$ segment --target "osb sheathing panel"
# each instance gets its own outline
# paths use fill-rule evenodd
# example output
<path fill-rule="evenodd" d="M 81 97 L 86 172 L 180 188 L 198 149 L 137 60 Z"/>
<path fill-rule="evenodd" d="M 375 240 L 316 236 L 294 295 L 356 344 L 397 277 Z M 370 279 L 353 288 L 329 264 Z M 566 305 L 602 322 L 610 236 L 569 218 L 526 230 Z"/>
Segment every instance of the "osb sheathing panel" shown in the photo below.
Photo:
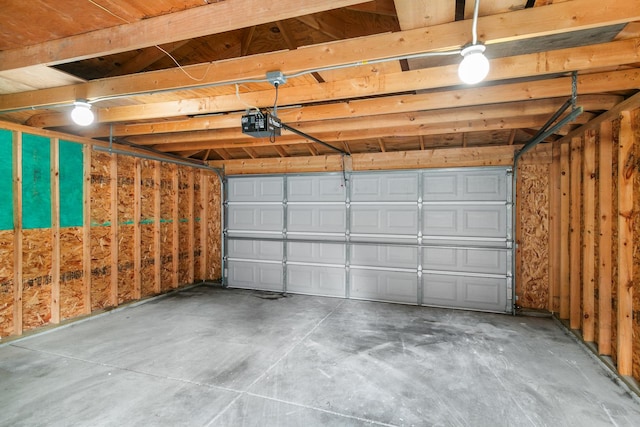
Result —
<path fill-rule="evenodd" d="M 165 292 L 173 288 L 172 274 L 173 268 L 172 243 L 173 239 L 172 232 L 172 223 L 161 223 L 161 250 L 162 254 L 161 257 L 162 261 L 161 268 L 161 291 Z"/>
<path fill-rule="evenodd" d="M 23 329 L 28 330 L 48 323 L 51 319 L 52 261 L 52 234 L 51 229 L 31 229 L 23 231 L 23 260 L 22 264 L 23 276 L 23 291 L 22 295 L 23 307 Z"/>
<path fill-rule="evenodd" d="M 92 311 L 102 309 L 111 306 L 111 269 L 110 265 L 111 261 L 111 243 L 110 227 L 92 227 L 90 231 L 91 241 L 91 307 Z"/>
<path fill-rule="evenodd" d="M 85 292 L 83 278 L 83 229 L 80 227 L 73 227 L 60 229 L 60 315 L 62 319 L 66 319 L 78 316 L 84 313 L 84 294 Z"/>
<path fill-rule="evenodd" d="M 154 192 L 155 180 L 154 175 L 157 162 L 148 160 L 141 160 L 141 216 L 143 223 L 154 219 L 154 213 L 155 199 Z"/>
<path fill-rule="evenodd" d="M 178 265 L 179 271 L 178 278 L 179 286 L 189 284 L 189 270 L 190 256 L 189 251 L 190 227 L 189 223 L 190 219 L 191 206 L 189 202 L 192 189 L 189 180 L 189 174 L 190 170 L 184 167 L 178 167 L 179 182 L 178 199 L 179 243 L 179 261 Z"/>
<path fill-rule="evenodd" d="M 633 225 L 634 223 L 633 246 L 635 249 L 633 255 L 633 287 L 633 309 L 635 316 L 633 326 L 633 359 L 632 374 L 635 379 L 640 381 L 640 162 L 638 162 L 635 170 L 634 189 L 634 211 Z M 634 155 L 636 159 L 640 159 L 640 110 L 635 110 L 632 115 L 632 123 L 635 143 L 634 148 Z"/>
<path fill-rule="evenodd" d="M 14 286 L 13 277 L 14 272 L 13 267 L 13 260 L 14 234 L 13 230 L 8 230 L 4 231 L 0 231 L 0 338 L 12 334 L 14 330 L 13 313 L 13 301 L 14 297 L 13 290 Z"/>
<path fill-rule="evenodd" d="M 141 224 L 141 293 L 143 297 L 155 294 L 154 286 L 155 282 L 154 273 L 154 267 L 155 263 L 153 247 L 154 241 L 154 224 Z"/>
<path fill-rule="evenodd" d="M 91 226 L 107 224 L 111 222 L 111 209 L 110 200 L 111 193 L 110 182 L 111 178 L 110 169 L 110 162 L 111 156 L 104 153 L 92 152 L 91 165 L 91 203 L 90 207 L 91 217 Z"/>
<path fill-rule="evenodd" d="M 111 249 L 112 245 L 111 238 L 111 178 L 110 167 L 112 155 L 92 151 L 91 166 L 90 210 L 91 220 L 90 240 L 91 262 L 91 311 L 100 310 L 111 306 Z"/>
<path fill-rule="evenodd" d="M 548 243 L 549 239 L 549 177 L 550 169 L 548 164 L 522 164 L 518 174 L 519 178 L 518 197 L 517 196 L 519 222 L 518 255 L 520 260 L 519 283 L 516 290 L 518 298 L 518 304 L 524 308 L 543 309 L 548 308 L 549 284 Z"/>
<path fill-rule="evenodd" d="M 179 244 L 178 283 L 180 287 L 189 283 L 189 265 L 190 261 L 189 256 L 189 247 L 188 243 L 189 235 L 189 224 L 180 222 L 179 227 Z"/>
<path fill-rule="evenodd" d="M 207 275 L 206 279 L 213 280 L 221 279 L 221 225 L 222 221 L 221 214 L 221 190 L 220 181 L 217 176 L 209 176 L 208 202 L 209 216 L 206 226 L 207 228 L 207 237 L 208 255 L 209 263 L 207 267 Z"/>

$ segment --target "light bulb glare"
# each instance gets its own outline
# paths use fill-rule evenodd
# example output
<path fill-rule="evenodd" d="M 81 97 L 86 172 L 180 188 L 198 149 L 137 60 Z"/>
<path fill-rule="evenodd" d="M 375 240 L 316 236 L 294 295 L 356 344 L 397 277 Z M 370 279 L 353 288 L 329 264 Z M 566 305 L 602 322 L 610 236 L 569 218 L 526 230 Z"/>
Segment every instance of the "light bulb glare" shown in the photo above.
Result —
<path fill-rule="evenodd" d="M 461 54 L 464 57 L 459 66 L 458 73 L 460 80 L 467 84 L 475 84 L 485 79 L 489 71 L 490 65 L 488 60 L 484 54 L 485 46 L 481 44 L 475 44 L 462 49 Z"/>
<path fill-rule="evenodd" d="M 83 126 L 87 126 L 93 123 L 95 118 L 94 114 L 91 109 L 91 105 L 89 103 L 81 101 L 75 101 L 74 104 L 74 108 L 71 113 L 71 117 L 74 122 L 78 125 Z"/>

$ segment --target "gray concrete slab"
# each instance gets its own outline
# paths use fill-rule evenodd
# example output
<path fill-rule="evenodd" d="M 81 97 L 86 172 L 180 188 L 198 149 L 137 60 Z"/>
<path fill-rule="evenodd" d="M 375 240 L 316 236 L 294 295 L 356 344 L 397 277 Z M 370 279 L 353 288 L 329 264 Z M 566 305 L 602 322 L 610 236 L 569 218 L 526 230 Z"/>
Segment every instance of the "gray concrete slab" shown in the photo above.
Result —
<path fill-rule="evenodd" d="M 278 299 L 265 299 L 262 293 L 201 286 L 0 346 L 0 425 L 91 425 L 292 426 L 309 425 L 524 426 L 640 426 L 640 404 L 615 380 L 611 373 L 551 319 L 510 316 L 296 295 Z"/>

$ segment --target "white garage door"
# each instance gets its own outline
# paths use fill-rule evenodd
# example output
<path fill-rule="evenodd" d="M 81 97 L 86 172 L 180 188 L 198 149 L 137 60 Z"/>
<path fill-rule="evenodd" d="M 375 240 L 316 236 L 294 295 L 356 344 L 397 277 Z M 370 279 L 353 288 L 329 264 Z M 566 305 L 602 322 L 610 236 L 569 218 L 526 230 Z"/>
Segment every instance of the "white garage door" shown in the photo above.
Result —
<path fill-rule="evenodd" d="M 468 309 L 499 312 L 512 312 L 512 256 L 511 171 L 507 168 L 485 168 L 435 169 L 411 171 L 273 176 L 241 176 L 228 178 L 226 189 L 225 242 L 225 284 L 232 287 Z"/>

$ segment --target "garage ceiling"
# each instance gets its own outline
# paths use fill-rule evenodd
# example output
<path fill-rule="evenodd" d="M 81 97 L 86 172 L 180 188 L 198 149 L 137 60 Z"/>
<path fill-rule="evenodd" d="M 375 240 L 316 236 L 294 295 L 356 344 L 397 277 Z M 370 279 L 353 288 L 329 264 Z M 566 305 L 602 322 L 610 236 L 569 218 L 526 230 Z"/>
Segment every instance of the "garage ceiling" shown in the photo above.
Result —
<path fill-rule="evenodd" d="M 274 3 L 254 0 L 156 0 L 83 0 L 33 1 L 11 0 L 3 3 L 3 23 L 0 29 L 0 119 L 100 139 L 109 139 L 198 160 L 224 160 L 316 156 L 333 153 L 330 149 L 286 130 L 273 141 L 243 135 L 239 119 L 248 107 L 272 109 L 277 95 L 272 84 L 264 81 L 267 71 L 282 71 L 289 79 L 278 89 L 278 115 L 284 123 L 349 153 L 367 153 L 520 144 L 526 142 L 572 93 L 572 72 L 578 71 L 578 102 L 587 112 L 547 140 L 554 140 L 636 93 L 640 87 L 640 0 L 481 0 L 477 36 L 486 45 L 492 68 L 486 81 L 474 86 L 462 85 L 457 78 L 458 55 L 402 59 L 411 55 L 458 49 L 471 41 L 472 0 L 380 0 L 365 2 L 354 0 L 281 0 Z M 88 98 L 97 114 L 97 123 L 85 129 L 69 121 L 72 102 Z"/>

